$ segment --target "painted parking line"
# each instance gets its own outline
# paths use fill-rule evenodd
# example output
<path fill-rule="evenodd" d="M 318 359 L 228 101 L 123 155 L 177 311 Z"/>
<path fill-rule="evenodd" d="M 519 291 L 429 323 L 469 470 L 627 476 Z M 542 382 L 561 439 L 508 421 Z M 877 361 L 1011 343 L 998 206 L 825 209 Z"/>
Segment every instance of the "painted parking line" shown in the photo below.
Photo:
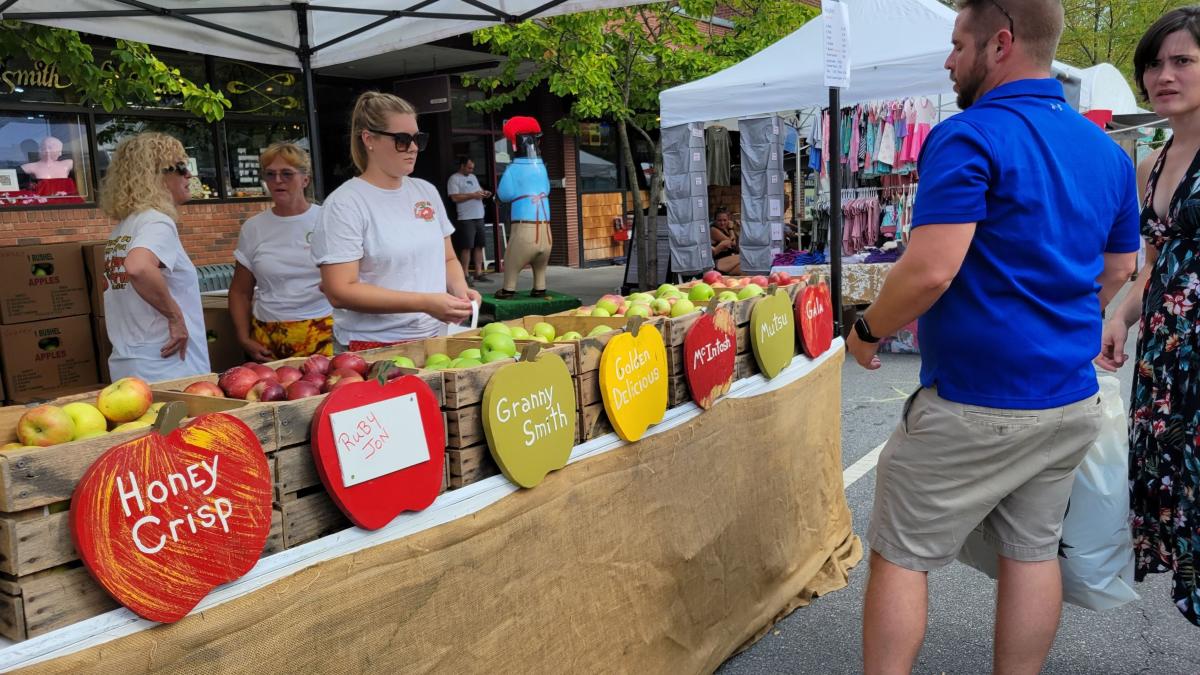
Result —
<path fill-rule="evenodd" d="M 874 469 L 878 462 L 879 457 L 886 443 L 880 444 L 849 467 L 843 471 L 843 479 L 844 489 L 848 487 L 869 473 Z"/>

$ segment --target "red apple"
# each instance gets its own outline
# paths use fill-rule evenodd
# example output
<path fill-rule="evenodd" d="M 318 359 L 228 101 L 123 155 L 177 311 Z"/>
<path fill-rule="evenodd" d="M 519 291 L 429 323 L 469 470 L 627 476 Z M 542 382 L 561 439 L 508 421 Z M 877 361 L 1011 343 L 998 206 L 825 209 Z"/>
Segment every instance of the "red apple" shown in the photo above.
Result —
<path fill-rule="evenodd" d="M 218 385 L 212 382 L 206 381 L 200 381 L 190 384 L 182 391 L 188 394 L 221 398 L 225 397 L 224 393 Z"/>
<path fill-rule="evenodd" d="M 722 281 L 724 276 L 717 270 L 711 270 L 704 273 L 702 278 L 703 282 L 712 285 Z"/>
<path fill-rule="evenodd" d="M 288 386 L 286 390 L 287 400 L 295 400 L 318 395 L 321 393 L 318 385 L 308 380 L 301 379 Z"/>
<path fill-rule="evenodd" d="M 261 363 L 253 362 L 248 362 L 242 365 L 258 374 L 260 379 L 268 377 L 275 378 L 275 370 Z"/>
<path fill-rule="evenodd" d="M 260 401 L 283 400 L 286 394 L 286 390 L 273 378 L 263 378 L 254 384 L 245 396 L 245 400 L 250 401 Z"/>
<path fill-rule="evenodd" d="M 302 378 L 303 374 L 301 370 L 292 366 L 281 366 L 275 371 L 276 377 L 280 384 L 286 387 L 292 383 Z"/>
<path fill-rule="evenodd" d="M 330 368 L 330 359 L 321 354 L 313 354 L 301 365 L 300 369 L 306 374 L 315 372 L 323 376 L 329 372 Z"/>
<path fill-rule="evenodd" d="M 358 354 L 351 352 L 345 352 L 334 356 L 330 361 L 329 366 L 330 371 L 334 371 L 342 369 L 348 369 L 365 376 L 370 365 Z"/>
<path fill-rule="evenodd" d="M 339 380 L 331 386 L 328 389 L 327 393 L 331 393 L 347 385 L 352 384 L 357 381 L 363 381 L 361 380 L 354 380 L 348 377 Z"/>
<path fill-rule="evenodd" d="M 332 390 L 339 383 L 345 381 L 364 381 L 364 378 L 357 371 L 344 368 L 332 371 L 326 378 L 321 390 L 324 394 Z"/>
<path fill-rule="evenodd" d="M 236 366 L 222 373 L 218 381 L 218 385 L 228 397 L 244 399 L 249 391 L 261 378 L 254 370 L 241 366 Z"/>
<path fill-rule="evenodd" d="M 788 272 L 784 271 L 777 272 L 778 276 L 777 284 L 782 286 L 791 284 L 794 281 L 792 277 Z"/>
<path fill-rule="evenodd" d="M 752 277 L 749 281 L 749 283 L 757 285 L 763 288 L 767 288 L 770 284 L 770 281 L 764 276 L 759 275 Z"/>
<path fill-rule="evenodd" d="M 325 379 L 325 375 L 314 371 L 314 372 L 305 373 L 299 381 L 305 381 L 315 385 L 319 388 L 324 384 Z"/>

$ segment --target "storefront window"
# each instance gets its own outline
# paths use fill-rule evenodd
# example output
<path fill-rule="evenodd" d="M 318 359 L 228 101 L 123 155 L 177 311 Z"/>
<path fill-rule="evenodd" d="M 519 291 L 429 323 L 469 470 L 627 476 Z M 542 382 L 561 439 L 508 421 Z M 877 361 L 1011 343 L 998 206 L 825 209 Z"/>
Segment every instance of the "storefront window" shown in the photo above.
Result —
<path fill-rule="evenodd" d="M 304 87 L 298 71 L 288 70 L 232 61 L 217 61 L 216 69 L 217 88 L 229 99 L 232 105 L 229 112 L 235 114 L 247 114 L 277 116 L 302 116 L 304 109 Z"/>
<path fill-rule="evenodd" d="M 489 117 L 487 113 L 477 112 L 467 107 L 468 103 L 485 99 L 483 92 L 458 88 L 451 88 L 451 127 L 457 129 L 490 129 Z"/>
<path fill-rule="evenodd" d="M 611 124 L 604 122 L 580 124 L 579 135 L 579 164 L 578 168 L 581 192 L 610 192 L 619 191 L 618 150 L 619 143 L 614 129 Z"/>
<path fill-rule="evenodd" d="M 118 116 L 118 117 L 96 117 L 97 151 L 97 168 L 101 178 L 105 174 L 113 153 L 121 140 L 139 133 L 153 131 L 169 134 L 182 142 L 192 165 L 191 193 L 193 199 L 209 199 L 218 197 L 218 170 L 215 151 L 213 147 L 211 126 L 199 120 L 175 120 Z"/>
<path fill-rule="evenodd" d="M 0 206 L 36 206 L 83 203 L 94 199 L 89 173 L 90 159 L 88 155 L 85 127 L 79 115 L 43 113 L 0 113 Z"/>
<path fill-rule="evenodd" d="M 59 72 L 56 65 L 39 61 L 35 62 L 17 57 L 0 63 L 0 103 L 53 103 L 76 104 L 80 102 L 80 98 L 71 81 Z"/>
<path fill-rule="evenodd" d="M 228 180 L 226 186 L 228 196 L 237 198 L 266 196 L 260 173 L 259 160 L 261 152 L 274 142 L 292 141 L 309 151 L 309 145 L 304 126 L 298 122 L 257 123 L 241 122 L 225 122 L 226 145 L 229 162 Z"/>

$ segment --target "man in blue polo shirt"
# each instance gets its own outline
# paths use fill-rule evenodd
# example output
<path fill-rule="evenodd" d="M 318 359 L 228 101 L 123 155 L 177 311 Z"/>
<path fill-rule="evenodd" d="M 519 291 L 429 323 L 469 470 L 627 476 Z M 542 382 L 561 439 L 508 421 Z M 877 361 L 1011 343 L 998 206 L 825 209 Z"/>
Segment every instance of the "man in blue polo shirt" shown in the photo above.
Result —
<path fill-rule="evenodd" d="M 1098 386 L 1092 362 L 1100 350 L 1102 307 L 1133 272 L 1138 241 L 1138 211 L 1133 164 L 1120 148 L 1066 103 L 1060 83 L 1051 78 L 1051 65 L 1064 20 L 1060 0 L 960 0 L 948 68 L 963 112 L 935 126 L 921 154 L 911 243 L 848 340 L 848 350 L 864 368 L 879 368 L 875 343 L 920 316 L 921 387 L 906 403 L 903 419 L 881 454 L 869 537 L 871 569 L 864 609 L 864 672 L 909 673 L 923 641 L 927 606 L 927 573 L 954 560 L 967 534 L 978 528 L 1000 553 L 993 672 L 1037 673 L 1054 640 L 1061 606 L 1061 582 L 1056 554 L 1074 472 L 1099 430 Z"/>

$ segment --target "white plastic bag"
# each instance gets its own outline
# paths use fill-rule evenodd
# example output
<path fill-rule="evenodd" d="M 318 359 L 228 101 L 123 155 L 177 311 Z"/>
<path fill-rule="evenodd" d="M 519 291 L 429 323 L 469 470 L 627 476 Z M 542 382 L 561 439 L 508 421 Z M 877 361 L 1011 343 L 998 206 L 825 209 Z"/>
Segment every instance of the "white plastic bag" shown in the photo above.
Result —
<path fill-rule="evenodd" d="M 1064 601 L 1082 607 L 1098 611 L 1117 607 L 1139 598 L 1132 587 L 1134 562 L 1129 517 L 1127 420 L 1118 378 L 1102 375 L 1100 382 L 1103 421 L 1099 436 L 1076 471 L 1069 507 L 1064 521 L 1060 555 Z M 998 563 L 995 549 L 977 529 L 969 535 L 958 556 L 960 561 L 996 579 Z"/>

